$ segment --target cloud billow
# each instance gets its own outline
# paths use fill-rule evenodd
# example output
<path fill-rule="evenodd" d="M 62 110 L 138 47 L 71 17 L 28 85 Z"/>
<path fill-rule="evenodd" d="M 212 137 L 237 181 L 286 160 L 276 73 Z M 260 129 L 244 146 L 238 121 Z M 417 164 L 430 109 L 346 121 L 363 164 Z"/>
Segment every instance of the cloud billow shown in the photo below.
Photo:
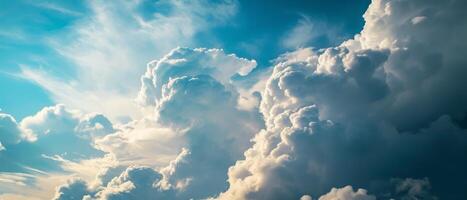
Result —
<path fill-rule="evenodd" d="M 315 51 L 304 49 L 282 56 L 278 61 L 263 93 L 261 111 L 265 118 L 267 128 L 255 136 L 255 145 L 245 152 L 245 158 L 229 169 L 229 189 L 220 195 L 219 199 L 297 199 L 306 193 L 316 197 L 327 193 L 333 186 L 341 187 L 347 185 L 368 188 L 370 192 L 384 199 L 392 196 L 380 196 L 386 193 L 397 195 L 389 181 L 394 178 L 414 177 L 420 179 L 428 178 L 435 194 L 442 198 L 453 199 L 467 196 L 461 188 L 465 183 L 467 161 L 463 155 L 467 150 L 467 132 L 465 128 L 466 98 L 465 79 L 458 74 L 466 74 L 465 66 L 467 61 L 454 46 L 465 49 L 467 42 L 461 39 L 454 40 L 448 35 L 465 35 L 467 22 L 461 8 L 466 8 L 463 1 L 442 2 L 436 1 L 394 1 L 374 0 L 364 15 L 366 23 L 361 33 L 337 47 Z M 419 17 L 416 24 L 413 19 L 423 15 L 423 20 Z M 423 198 L 436 198 L 432 196 Z"/>
<path fill-rule="evenodd" d="M 143 127 L 135 127 L 127 131 L 134 132 L 138 129 L 146 129 L 150 127 L 167 130 L 161 137 L 170 137 L 167 141 L 169 148 L 177 149 L 177 143 L 184 141 L 180 150 L 173 160 L 165 166 L 159 167 L 144 166 L 134 163 L 119 175 L 107 183 L 103 183 L 97 188 L 89 188 L 87 194 L 89 198 L 102 199 L 139 199 L 147 197 L 170 199 L 207 198 L 227 189 L 228 185 L 226 181 L 228 168 L 241 158 L 243 153 L 250 145 L 249 139 L 261 128 L 261 120 L 255 111 L 247 111 L 238 108 L 237 101 L 241 95 L 231 78 L 235 75 L 247 75 L 256 65 L 256 61 L 239 58 L 232 54 L 227 54 L 218 49 L 206 49 L 176 48 L 161 59 L 151 62 L 148 66 L 148 72 L 142 76 L 142 86 L 137 100 L 143 108 L 148 110 L 155 109 L 140 121 L 148 120 L 153 122 Z M 132 158 L 143 155 L 126 156 L 121 154 L 132 152 L 123 152 L 113 146 L 129 145 L 132 139 L 139 136 L 127 134 L 125 128 L 109 135 L 97 141 L 97 146 L 119 158 Z M 139 177 L 146 177 L 143 184 L 141 179 L 125 178 L 136 170 Z M 68 191 L 70 184 L 61 186 L 58 191 Z M 158 140 L 159 138 L 146 138 L 150 140 Z M 137 152 L 145 154 L 141 149 Z M 82 195 L 75 198 L 85 197 Z M 61 195 L 56 198 L 60 199 Z"/>
<path fill-rule="evenodd" d="M 84 114 L 79 111 L 66 108 L 64 105 L 55 105 L 57 106 L 46 107 L 34 115 L 26 117 L 18 123 L 12 116 L 5 114 L 0 114 L 0 126 L 1 134 L 0 141 L 4 147 L 0 159 L 3 163 L 0 170 L 23 172 L 30 172 L 31 169 L 36 170 L 62 171 L 59 163 L 64 160 L 78 161 L 102 156 L 103 152 L 95 148 L 93 144 L 94 138 L 108 134 L 115 131 L 111 122 L 103 115 L 94 113 Z"/>

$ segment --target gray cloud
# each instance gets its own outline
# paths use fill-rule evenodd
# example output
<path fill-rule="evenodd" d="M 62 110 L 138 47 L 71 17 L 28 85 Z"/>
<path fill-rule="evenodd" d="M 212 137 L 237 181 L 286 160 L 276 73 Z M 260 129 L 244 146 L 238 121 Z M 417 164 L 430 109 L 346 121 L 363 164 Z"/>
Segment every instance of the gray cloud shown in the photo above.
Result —
<path fill-rule="evenodd" d="M 96 195 L 98 199 L 114 200 L 121 199 L 137 200 L 138 199 L 172 199 L 174 194 L 170 189 L 163 189 L 156 184 L 162 179 L 162 175 L 153 169 L 146 167 L 128 167 L 123 173 L 111 180 L 103 190 L 99 191 Z"/>
<path fill-rule="evenodd" d="M 432 194 L 430 181 L 426 178 L 420 179 L 415 179 L 409 178 L 403 179 L 397 178 L 390 181 L 395 185 L 395 192 L 396 199 L 406 200 L 421 199 L 434 200 L 438 199 L 437 197 Z"/>
<path fill-rule="evenodd" d="M 0 113 L 0 142 L 2 142 L 4 146 L 5 145 L 15 144 L 21 141 L 23 134 L 21 130 L 20 130 L 16 121 L 11 115 Z"/>
<path fill-rule="evenodd" d="M 75 180 L 70 181 L 67 183 L 59 187 L 53 199 L 54 200 L 81 200 L 86 195 L 87 191 L 88 191 L 86 182 L 82 180 L 77 179 Z"/>
<path fill-rule="evenodd" d="M 21 127 L 25 130 L 37 136 L 37 140 L 33 143 L 36 145 L 45 147 L 41 154 L 50 155 L 60 155 L 67 159 L 81 159 L 101 155 L 103 154 L 93 146 L 93 138 L 96 136 L 102 136 L 114 132 L 112 123 L 102 115 L 98 114 L 88 114 L 86 115 L 77 110 L 67 109 L 63 104 L 51 107 L 47 107 L 43 109 L 35 115 L 27 117 L 21 121 Z"/>

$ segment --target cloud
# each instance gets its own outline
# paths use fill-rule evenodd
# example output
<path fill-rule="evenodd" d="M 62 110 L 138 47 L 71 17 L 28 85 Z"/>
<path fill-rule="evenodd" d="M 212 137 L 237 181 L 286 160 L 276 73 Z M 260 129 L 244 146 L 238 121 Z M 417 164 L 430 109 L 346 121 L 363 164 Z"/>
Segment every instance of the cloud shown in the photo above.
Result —
<path fill-rule="evenodd" d="M 47 194 L 48 190 L 58 184 L 65 180 L 63 176 L 64 171 L 73 170 L 80 173 L 90 173 L 82 165 L 92 166 L 89 162 L 82 163 L 79 167 L 70 165 L 73 163 L 62 158 L 65 157 L 75 160 L 87 159 L 93 156 L 99 150 L 92 148 L 92 137 L 97 136 L 107 131 L 113 131 L 112 125 L 102 116 L 98 114 L 83 115 L 76 111 L 67 110 L 63 105 L 45 108 L 33 116 L 26 117 L 19 123 L 11 116 L 7 114 L 1 114 L 1 121 L 0 125 L 2 145 L 5 144 L 4 148 L 0 153 L 0 161 L 2 164 L 0 168 L 0 191 L 2 199 L 21 199 L 27 197 L 21 196 L 16 196 L 10 193 L 19 193 L 33 195 L 42 198 L 49 198 L 50 193 Z"/>
<path fill-rule="evenodd" d="M 134 198 L 138 199 L 146 196 L 169 197 L 178 199 L 197 198 L 206 198 L 227 189 L 227 169 L 237 160 L 241 158 L 243 152 L 250 144 L 249 140 L 253 134 L 259 130 L 262 123 L 256 111 L 246 111 L 238 108 L 238 99 L 240 94 L 231 77 L 248 73 L 256 66 L 256 62 L 225 53 L 219 49 L 206 49 L 176 48 L 161 59 L 151 62 L 146 73 L 142 76 L 142 85 L 138 99 L 142 107 L 150 111 L 145 118 L 130 123 L 120 127 L 118 131 L 96 140 L 96 147 L 112 155 L 119 161 L 119 166 L 126 167 L 126 171 L 120 174 L 107 184 L 100 184 L 95 191 L 90 190 L 87 194 L 92 198 L 105 199 Z M 127 180 L 127 174 L 140 169 L 148 176 L 154 177 L 140 184 L 140 180 Z"/>
<path fill-rule="evenodd" d="M 4 114 L 1 115 L 2 145 L 5 145 L 5 149 L 0 152 L 0 162 L 3 163 L 0 167 L 0 176 L 11 175 L 10 171 L 21 175 L 19 179 L 8 178 L 3 180 L 16 180 L 17 186 L 11 188 L 11 182 L 0 181 L 1 187 L 6 189 L 1 193 L 15 192 L 22 188 L 39 196 L 43 197 L 45 191 L 65 180 L 64 174 L 76 173 L 83 177 L 91 176 L 95 168 L 90 170 L 84 166 L 89 166 L 96 167 L 95 163 L 100 162 L 92 159 L 105 160 L 105 162 L 101 162 L 99 166 L 105 166 L 112 163 L 111 158 L 98 158 L 105 153 L 95 148 L 93 143 L 95 139 L 115 131 L 112 124 L 105 116 L 96 113 L 84 114 L 77 110 L 71 110 L 62 105 L 55 105 L 57 106 L 46 107 L 34 115 L 26 117 L 18 123 L 10 115 Z M 44 179 L 52 179 L 48 184 L 39 187 L 37 184 L 42 184 Z"/>
<path fill-rule="evenodd" d="M 178 47 L 161 59 L 153 61 L 148 64 L 148 69 L 145 75 L 141 79 L 142 86 L 138 98 L 138 102 L 144 106 L 156 105 L 156 98 L 161 98 L 162 92 L 162 86 L 168 82 L 170 78 L 208 74 L 218 81 L 224 84 L 229 84 L 231 77 L 237 74 L 242 75 L 248 74 L 257 64 L 255 60 L 250 60 L 238 57 L 233 54 L 226 54 L 222 49 L 208 49 L 202 48 L 194 49 Z"/>
<path fill-rule="evenodd" d="M 312 197 L 308 195 L 305 195 L 301 197 L 300 200 L 312 200 Z"/>
<path fill-rule="evenodd" d="M 396 196 L 400 199 L 406 200 L 413 199 L 425 199 L 434 200 L 438 199 L 437 197 L 432 194 L 430 181 L 426 178 L 420 179 L 414 179 L 410 178 L 402 179 L 398 178 L 400 179 L 393 179 L 392 182 L 396 185 L 395 190 Z"/>
<path fill-rule="evenodd" d="M 72 180 L 57 189 L 54 199 L 96 199 L 105 200 L 128 199 L 150 199 L 152 198 L 173 199 L 174 192 L 169 188 L 162 188 L 160 184 L 162 177 L 160 173 L 149 167 L 137 166 L 129 167 L 122 171 L 115 177 L 111 176 L 112 179 L 105 178 L 106 176 L 113 175 L 112 171 L 107 170 L 100 176 L 102 187 L 94 188 L 95 189 L 89 187 L 86 182 L 78 179 Z"/>
<path fill-rule="evenodd" d="M 22 138 L 23 133 L 21 132 L 15 119 L 10 115 L 2 113 L 0 113 L 0 144 L 9 145 L 10 144 L 15 144 L 19 142 Z M 0 146 L 2 146 L 4 149 L 3 145 Z"/>
<path fill-rule="evenodd" d="M 166 190 L 159 187 L 157 184 L 161 179 L 162 175 L 153 169 L 145 167 L 130 167 L 124 171 L 121 175 L 109 182 L 106 188 L 97 194 L 98 198 L 111 200 L 112 199 L 149 199 L 153 198 L 160 199 L 173 199 L 173 193 L 170 189 Z"/>
<path fill-rule="evenodd" d="M 331 25 L 322 21 L 324 20 L 313 19 L 306 15 L 300 13 L 299 18 L 293 28 L 287 31 L 281 39 L 280 42 L 280 46 L 286 49 L 290 49 L 295 50 L 300 48 L 304 48 L 308 46 L 320 47 L 333 45 L 337 44 L 345 39 L 341 36 L 342 34 L 342 28 L 337 25 Z"/>
<path fill-rule="evenodd" d="M 167 165 L 171 160 L 175 158 L 181 148 L 186 144 L 186 140 L 181 133 L 178 133 L 172 129 L 163 127 L 154 122 L 154 119 L 146 119 L 135 121 L 120 127 L 118 131 L 112 134 L 107 135 L 95 141 L 97 148 L 114 156 L 116 160 L 118 160 L 121 165 L 133 165 L 137 164 L 155 167 L 161 167 Z"/>
<path fill-rule="evenodd" d="M 237 7 L 235 1 L 220 1 L 215 3 L 204 1 L 187 2 L 175 1 L 148 2 L 144 1 L 122 1 L 102 2 L 88 1 L 86 6 L 90 9 L 90 17 L 81 17 L 70 27 L 70 31 L 63 33 L 62 37 L 48 38 L 49 46 L 53 47 L 59 55 L 66 58 L 73 67 L 69 69 L 46 71 L 30 66 L 22 67 L 22 76 L 35 82 L 50 92 L 56 102 L 67 104 L 70 108 L 75 108 L 88 112 L 100 112 L 111 118 L 123 121 L 129 117 L 137 119 L 143 116 L 132 100 L 137 95 L 138 87 L 138 78 L 145 70 L 144 65 L 153 58 L 161 56 L 177 46 L 181 45 L 190 46 L 195 45 L 195 35 L 200 32 L 225 22 L 236 13 Z M 58 9 L 47 4 L 41 6 L 56 10 Z M 62 79 L 56 78 L 58 73 Z"/>
<path fill-rule="evenodd" d="M 263 84 L 259 108 L 241 109 L 239 99 L 249 97 L 246 91 L 252 91 L 232 79 L 249 73 L 256 65 L 255 61 L 227 54 L 221 49 L 208 49 L 176 48 L 160 59 L 150 62 L 141 80 L 141 87 L 137 100 L 144 111 L 144 116 L 124 125 L 114 125 L 102 114 L 84 114 L 61 105 L 45 108 L 34 116 L 27 117 L 18 124 L 11 116 L 4 115 L 1 122 L 12 133 L 18 130 L 36 136 L 35 140 L 22 140 L 21 133 L 0 135 L 0 140 L 6 149 L 0 152 L 2 163 L 26 163 L 26 159 L 46 160 L 48 165 L 86 177 L 86 179 L 74 179 L 56 189 L 56 198 L 101 199 L 141 199 L 154 198 L 177 199 L 305 199 L 358 199 L 362 200 L 400 198 L 463 199 L 467 194 L 462 187 L 466 185 L 467 117 L 465 78 L 467 60 L 459 49 L 467 48 L 467 42 L 458 37 L 467 34 L 464 8 L 467 4 L 462 0 L 448 2 L 416 0 L 374 0 L 364 15 L 365 25 L 361 33 L 337 46 L 323 49 L 302 48 L 275 58 L 272 73 Z M 107 92 L 112 90 L 107 81 L 117 85 L 119 94 L 134 90 L 123 81 L 144 72 L 128 72 L 129 58 L 123 47 L 131 42 L 119 40 L 120 35 L 107 35 L 106 28 L 112 33 L 129 23 L 112 23 L 113 9 L 136 9 L 134 2 L 122 3 L 127 6 L 102 5 L 96 2 L 98 32 L 85 28 L 82 35 L 94 39 L 77 44 L 78 48 L 117 46 L 116 50 L 104 55 L 105 61 L 94 61 L 102 51 L 92 51 L 73 57 L 81 67 L 96 74 L 80 76 L 85 84 L 91 84 L 91 79 L 102 78 L 92 86 Z M 183 15 L 136 16 L 139 26 L 161 31 L 174 29 L 183 36 L 192 36 L 199 27 L 169 27 L 150 25 L 199 20 L 190 16 L 207 17 L 218 16 L 221 22 L 231 15 L 216 10 L 212 13 L 194 9 L 202 7 L 205 2 L 186 5 L 176 1 L 172 6 L 176 6 Z M 123 74 L 106 74 L 108 69 L 85 68 L 97 63 L 107 64 Z M 15 157 L 21 149 L 33 148 L 38 154 Z M 76 88 L 56 81 L 57 91 Z M 121 32 L 137 38 L 149 36 L 138 32 Z M 91 174 L 96 166 L 104 168 L 92 181 Z M 110 37 L 102 41 L 92 36 L 102 34 Z M 24 177 L 13 174 L 18 183 L 26 182 Z M 228 3 L 214 5 L 234 10 Z M 66 55 L 70 49 L 64 49 L 62 53 Z"/>
<path fill-rule="evenodd" d="M 330 192 L 320 197 L 319 200 L 376 200 L 375 196 L 369 195 L 368 195 L 366 190 L 362 189 L 358 189 L 355 193 L 353 190 L 352 186 L 346 186 L 342 188 L 332 188 Z"/>
<path fill-rule="evenodd" d="M 437 196 L 444 198 L 459 198 L 466 195 L 460 188 L 465 182 L 461 177 L 467 176 L 463 169 L 467 163 L 461 152 L 466 152 L 467 137 L 465 127 L 466 100 L 465 80 L 457 74 L 466 74 L 464 66 L 467 62 L 453 45 L 462 49 L 467 47 L 467 41 L 450 39 L 452 35 L 462 35 L 466 33 L 466 20 L 456 20 L 465 17 L 461 10 L 466 4 L 462 1 L 445 2 L 431 1 L 394 1 L 374 0 L 365 14 L 365 26 L 360 34 L 338 46 L 319 50 L 303 49 L 279 57 L 262 95 L 260 108 L 267 126 L 254 137 L 254 145 L 245 152 L 245 159 L 237 161 L 229 170 L 229 189 L 220 195 L 218 199 L 299 199 L 301 194 L 321 195 L 336 185 L 351 185 L 368 189 L 375 196 L 382 195 L 388 190 L 378 186 L 396 177 L 429 177 Z M 426 15 L 425 22 L 414 25 L 411 18 Z M 448 166 L 441 163 L 456 163 Z"/>
<path fill-rule="evenodd" d="M 67 15 L 75 16 L 79 16 L 83 14 L 82 13 L 69 9 L 58 4 L 48 3 L 44 3 L 46 2 L 42 3 L 32 4 L 35 6 L 46 9 L 57 12 Z"/>
<path fill-rule="evenodd" d="M 24 186 L 32 181 L 31 180 L 35 177 L 32 175 L 24 173 L 7 172 L 5 173 L 1 173 L 0 176 L 0 182 L 8 184 L 23 186 Z M 2 188 L 0 191 L 0 192 L 4 192 Z"/>
<path fill-rule="evenodd" d="M 304 16 L 303 16 L 298 22 L 296 26 L 285 36 L 282 42 L 282 45 L 288 48 L 301 48 L 307 46 L 311 40 L 318 36 L 316 36 L 316 34 L 314 25 L 308 17 Z"/>
<path fill-rule="evenodd" d="M 154 98 L 149 101 L 155 108 L 155 120 L 162 125 L 183 133 L 186 143 L 186 148 L 189 154 L 184 154 L 184 162 L 177 164 L 169 179 L 173 188 L 185 181 L 187 186 L 177 193 L 177 198 L 205 198 L 225 189 L 227 185 L 225 184 L 227 168 L 238 159 L 249 145 L 249 139 L 259 128 L 261 123 L 255 112 L 250 112 L 238 109 L 237 102 L 239 95 L 238 91 L 230 80 L 233 75 L 247 73 L 256 66 L 256 62 L 225 54 L 222 50 L 214 49 L 199 49 L 177 48 L 162 59 L 149 65 L 153 67 L 143 78 L 142 96 Z"/>
<path fill-rule="evenodd" d="M 136 120 L 123 126 L 119 127 L 119 131 L 108 135 L 96 141 L 97 147 L 116 156 L 122 163 L 145 165 L 155 167 L 161 167 L 166 165 L 177 156 L 183 146 L 189 146 L 196 142 L 198 146 L 205 142 L 202 138 L 207 137 L 220 146 L 227 140 L 234 144 L 230 147 L 221 147 L 233 152 L 227 153 L 239 156 L 248 146 L 248 139 L 257 129 L 259 122 L 256 118 L 255 114 L 238 109 L 237 102 L 239 95 L 237 90 L 230 80 L 233 75 L 247 73 L 257 65 L 255 61 L 237 57 L 232 54 L 227 54 L 221 49 L 204 49 L 176 48 L 161 59 L 151 62 L 146 73 L 141 78 L 142 84 L 138 100 L 141 106 L 148 111 L 147 116 L 140 120 Z M 242 133 L 235 132 L 233 127 L 241 127 Z M 221 117 L 224 121 L 218 121 Z"/>
<path fill-rule="evenodd" d="M 54 200 L 59 200 L 78 199 L 83 199 L 83 198 L 87 191 L 87 187 L 86 182 L 85 182 L 81 180 L 73 180 L 75 181 L 70 181 L 65 185 L 59 187 L 55 195 Z"/>
<path fill-rule="evenodd" d="M 55 187 L 61 184 L 65 183 L 69 175 L 59 174 L 61 173 L 39 174 L 34 174 L 29 173 L 24 174 L 31 178 L 23 185 L 16 185 L 12 187 L 4 183 L 0 183 L 3 190 L 0 195 L 0 198 L 7 200 L 14 200 L 21 199 L 19 200 L 40 199 L 51 199 L 55 191 Z"/>
<path fill-rule="evenodd" d="M 432 200 L 439 199 L 432 195 L 430 189 L 431 191 L 430 181 L 426 178 L 420 179 L 416 179 L 408 178 L 404 179 L 396 178 L 397 179 L 392 179 L 390 185 L 395 188 L 393 191 L 389 191 L 378 198 L 389 199 L 400 199 L 404 200 L 421 199 L 434 199 Z M 346 186 L 341 188 L 332 188 L 328 193 L 321 196 L 318 200 L 376 200 L 376 196 L 367 194 L 367 190 L 363 189 L 358 189 L 355 193 L 352 186 Z M 305 195 L 300 198 L 300 200 L 310 200 L 313 198 L 309 195 Z"/>
<path fill-rule="evenodd" d="M 6 200 L 40 200 L 40 198 L 32 197 L 26 195 L 14 194 L 1 194 L 0 197 L 1 197 Z"/>
<path fill-rule="evenodd" d="M 33 143 L 39 146 L 46 147 L 42 152 L 42 154 L 49 155 L 62 155 L 66 158 L 73 159 L 80 159 L 84 157 L 95 156 L 99 155 L 99 152 L 92 144 L 93 139 L 98 136 L 102 136 L 114 132 L 113 126 L 111 122 L 101 114 L 90 114 L 86 115 L 77 110 L 69 110 L 63 105 L 57 105 L 52 107 L 45 107 L 35 115 L 24 118 L 21 122 L 20 125 L 24 130 L 33 134 L 37 137 L 37 141 Z"/>
<path fill-rule="evenodd" d="M 411 22 L 413 22 L 411 23 L 415 25 L 422 22 L 427 18 L 423 16 L 417 16 L 413 18 L 412 18 Z"/>

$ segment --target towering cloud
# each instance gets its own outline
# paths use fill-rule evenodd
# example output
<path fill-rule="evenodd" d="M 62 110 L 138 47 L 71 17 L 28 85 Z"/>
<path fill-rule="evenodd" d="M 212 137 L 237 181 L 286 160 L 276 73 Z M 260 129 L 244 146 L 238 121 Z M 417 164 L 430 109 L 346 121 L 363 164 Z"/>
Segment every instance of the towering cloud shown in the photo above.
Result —
<path fill-rule="evenodd" d="M 260 122 L 255 114 L 237 109 L 239 94 L 235 86 L 231 84 L 230 78 L 236 74 L 245 75 L 256 66 L 255 62 L 224 53 L 222 50 L 212 49 L 199 49 L 177 48 L 162 59 L 151 63 L 148 72 L 142 79 L 143 86 L 139 97 L 153 97 L 152 101 L 145 100 L 156 107 L 155 120 L 162 125 L 183 133 L 186 143 L 187 150 L 180 153 L 180 161 L 172 165 L 169 173 L 163 173 L 168 181 L 167 186 L 179 189 L 178 198 L 204 198 L 214 194 L 226 188 L 226 173 L 228 167 L 241 157 L 242 153 L 249 145 L 249 139 L 260 127 Z"/>
<path fill-rule="evenodd" d="M 467 196 L 461 188 L 465 183 L 467 161 L 463 152 L 467 152 L 467 133 L 465 129 L 467 91 L 464 87 L 467 61 L 459 50 L 467 48 L 467 39 L 458 36 L 467 34 L 465 15 L 462 10 L 467 4 L 463 1 L 396 1 L 374 0 L 364 16 L 366 22 L 361 34 L 337 47 L 314 51 L 305 49 L 282 56 L 278 61 L 263 93 L 261 108 L 267 127 L 254 137 L 255 145 L 245 152 L 245 158 L 229 169 L 229 189 L 220 195 L 219 199 L 299 199 L 301 195 L 320 196 L 335 186 L 341 187 L 348 184 L 369 189 L 373 194 L 382 195 L 389 191 L 391 179 L 401 177 L 428 177 L 436 194 L 442 198 L 455 199 Z M 336 199 L 339 192 L 334 190 L 323 198 Z"/>
<path fill-rule="evenodd" d="M 230 78 L 236 75 L 247 75 L 256 65 L 256 61 L 239 58 L 232 54 L 226 54 L 220 49 L 202 49 L 176 48 L 160 60 L 149 63 L 147 72 L 142 78 L 142 87 L 137 100 L 146 111 L 154 109 L 154 113 L 150 113 L 143 119 L 128 125 L 115 133 L 106 136 L 96 142 L 99 148 L 112 154 L 121 160 L 121 164 L 139 164 L 152 165 L 148 167 L 130 167 L 106 184 L 102 184 L 100 188 L 89 190 L 88 194 L 91 198 L 104 199 L 139 199 L 147 197 L 156 197 L 173 199 L 206 198 L 217 194 L 227 188 L 227 175 L 228 167 L 234 164 L 236 160 L 240 159 L 243 153 L 250 145 L 249 139 L 263 126 L 257 112 L 240 110 L 237 103 L 240 96 L 238 89 Z M 148 141 L 155 141 L 147 145 L 160 146 L 152 149 L 159 151 L 159 155 L 155 154 L 142 162 L 137 158 L 147 156 L 146 150 L 151 150 L 143 144 Z M 175 149 L 179 153 L 167 166 L 161 167 L 162 161 L 156 157 L 163 155 L 168 157 Z M 65 185 L 58 191 L 66 191 L 69 185 Z M 168 153 L 160 150 L 165 149 L 171 149 Z M 131 158 L 133 163 L 124 161 Z M 162 139 L 165 143 L 156 142 Z M 132 178 L 131 174 L 135 174 L 136 178 Z M 139 142 L 132 144 L 131 140 Z"/>

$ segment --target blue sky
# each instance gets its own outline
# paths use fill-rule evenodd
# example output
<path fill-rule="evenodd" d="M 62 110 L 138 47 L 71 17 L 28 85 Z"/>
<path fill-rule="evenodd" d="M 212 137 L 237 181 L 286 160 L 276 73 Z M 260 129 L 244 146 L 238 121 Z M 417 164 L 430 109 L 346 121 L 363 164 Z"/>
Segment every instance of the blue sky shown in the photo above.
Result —
<path fill-rule="evenodd" d="M 164 0 L 64 1 L 0 0 L 0 200 L 33 200 L 200 199 L 225 200 L 298 199 L 302 200 L 449 199 L 467 199 L 467 170 L 467 90 L 466 86 L 467 62 L 464 51 L 467 47 L 467 0 L 440 1 L 436 0 L 283 0 L 260 1 L 240 0 Z"/>
<path fill-rule="evenodd" d="M 355 2 L 335 1 L 275 1 L 270 3 L 251 1 L 239 1 L 235 12 L 223 22 L 197 32 L 189 38 L 193 43 L 187 44 L 174 42 L 169 44 L 169 48 L 180 46 L 219 48 L 246 58 L 253 58 L 258 61 L 260 67 L 270 67 L 270 61 L 280 54 L 298 47 L 313 46 L 319 48 L 337 44 L 350 37 L 361 30 L 363 23 L 362 15 L 369 3 L 367 0 L 360 0 Z M 2 30 L 0 36 L 0 47 L 2 51 L 0 59 L 1 83 L 1 90 L 4 95 L 0 100 L 0 108 L 5 112 L 10 113 L 19 120 L 38 111 L 43 107 L 58 103 L 48 91 L 27 79 L 19 77 L 22 66 L 45 71 L 60 79 L 74 79 L 74 69 L 76 64 L 58 52 L 55 43 L 70 45 L 74 39 L 73 35 L 77 33 L 76 27 L 90 19 L 93 14 L 88 1 L 46 1 L 42 2 L 28 1 L 2 1 L 2 8 L 0 12 Z M 150 20 L 154 14 L 170 15 L 174 8 L 163 1 L 142 1 L 134 13 Z M 303 26 L 314 35 L 285 46 L 282 41 L 296 26 Z M 164 48 L 161 53 L 153 53 L 154 58 L 168 52 Z M 134 68 L 145 69 L 141 63 L 135 63 Z M 158 48 L 156 43 L 147 49 Z"/>

